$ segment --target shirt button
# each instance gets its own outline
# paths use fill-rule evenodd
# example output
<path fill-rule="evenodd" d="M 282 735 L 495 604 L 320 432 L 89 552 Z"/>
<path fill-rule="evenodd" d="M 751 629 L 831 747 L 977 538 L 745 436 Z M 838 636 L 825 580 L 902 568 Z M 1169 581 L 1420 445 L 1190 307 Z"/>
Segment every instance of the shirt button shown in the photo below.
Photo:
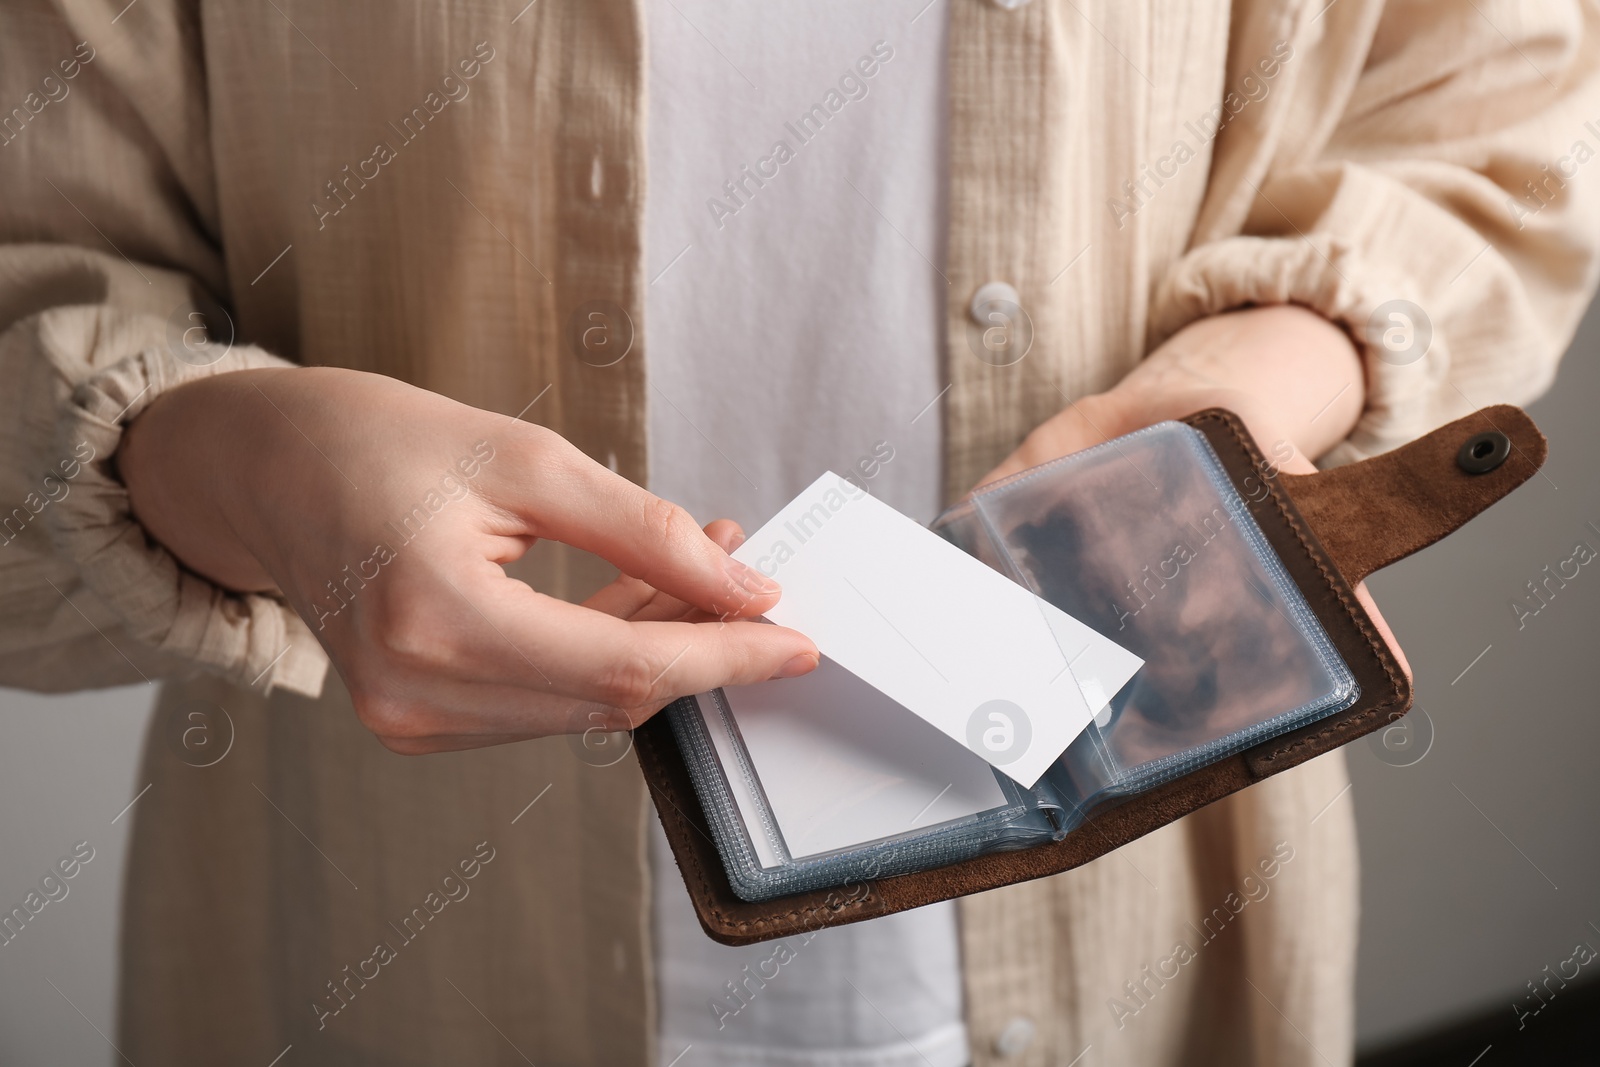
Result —
<path fill-rule="evenodd" d="M 1010 1020 L 996 1038 L 994 1044 L 995 1052 L 1002 1057 L 1011 1057 L 1021 1054 L 1031 1045 L 1036 1035 L 1036 1027 L 1032 1020 L 1026 1017 L 1020 1016 Z"/>
<path fill-rule="evenodd" d="M 969 314 L 979 326 L 988 326 L 991 322 L 989 316 L 992 310 L 991 305 L 998 302 L 1020 309 L 1020 293 L 1011 285 L 1002 281 L 991 281 L 979 287 L 973 294 L 969 307 Z"/>

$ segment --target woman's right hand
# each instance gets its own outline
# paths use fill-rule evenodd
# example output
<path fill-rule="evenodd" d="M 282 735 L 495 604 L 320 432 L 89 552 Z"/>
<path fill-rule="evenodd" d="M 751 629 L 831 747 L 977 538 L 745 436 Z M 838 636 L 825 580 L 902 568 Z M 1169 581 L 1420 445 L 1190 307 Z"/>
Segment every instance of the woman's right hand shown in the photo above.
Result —
<path fill-rule="evenodd" d="M 160 397 L 130 425 L 117 456 L 140 524 L 189 568 L 232 590 L 280 592 L 316 634 L 343 678 L 362 722 L 395 752 L 420 753 L 485 746 L 595 727 L 630 728 L 678 696 L 808 672 L 819 662 L 815 646 L 799 632 L 748 620 L 777 603 L 778 585 L 734 560 L 682 510 L 595 463 L 549 429 L 467 406 L 383 376 L 332 367 L 237 371 L 192 382 Z M 544 595 L 502 571 L 543 537 L 595 553 L 620 568 L 624 576 L 581 606 Z M 731 523 L 707 527 L 730 547 L 740 536 Z"/>

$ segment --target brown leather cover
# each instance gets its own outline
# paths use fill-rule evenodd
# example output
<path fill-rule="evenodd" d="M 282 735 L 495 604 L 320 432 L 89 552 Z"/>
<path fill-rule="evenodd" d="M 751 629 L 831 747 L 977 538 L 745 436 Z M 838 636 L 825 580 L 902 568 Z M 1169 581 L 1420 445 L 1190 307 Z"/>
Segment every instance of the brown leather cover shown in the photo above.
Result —
<path fill-rule="evenodd" d="M 1362 693 L 1354 706 L 1099 812 L 1059 842 L 980 857 L 916 874 L 860 881 L 757 903 L 740 900 L 731 889 L 666 716 L 657 715 L 634 733 L 638 758 L 703 927 L 719 943 L 741 945 L 872 918 L 1075 868 L 1230 793 L 1348 743 L 1404 714 L 1411 707 L 1412 687 L 1351 589 L 1371 572 L 1440 540 L 1532 476 L 1546 459 L 1546 440 L 1526 414 L 1514 406 L 1484 408 L 1388 454 L 1312 475 L 1277 474 L 1235 414 L 1222 409 L 1204 410 L 1183 420 L 1204 432 L 1262 530 L 1357 679 Z M 1509 456 L 1485 473 L 1470 473 L 1456 461 L 1463 444 L 1485 431 L 1509 437 Z"/>

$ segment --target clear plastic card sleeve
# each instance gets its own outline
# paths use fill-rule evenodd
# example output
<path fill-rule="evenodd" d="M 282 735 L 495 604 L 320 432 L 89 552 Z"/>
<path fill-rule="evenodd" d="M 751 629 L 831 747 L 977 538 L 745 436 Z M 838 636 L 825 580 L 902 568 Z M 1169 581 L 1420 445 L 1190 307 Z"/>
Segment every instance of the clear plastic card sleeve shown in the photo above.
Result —
<path fill-rule="evenodd" d="M 748 696 L 717 691 L 678 701 L 666 711 L 734 892 L 751 901 L 935 868 L 985 853 L 1061 840 L 1097 810 L 1345 708 L 1359 697 L 1354 678 L 1260 531 L 1201 432 L 1169 421 L 994 483 L 948 510 L 933 525 L 945 538 L 1146 661 L 1032 789 L 1025 789 L 943 736 L 928 741 L 913 718 L 903 727 L 912 749 L 943 743 L 931 772 L 926 758 L 902 775 L 878 752 L 853 762 L 846 743 L 814 775 L 819 798 L 805 798 L 808 780 L 778 757 L 785 734 L 751 712 L 742 730 L 737 707 Z M 846 828 L 859 825 L 871 838 L 854 841 L 836 826 L 813 836 L 794 814 L 796 794 Z M 805 729 L 809 719 L 853 723 L 851 706 L 790 708 L 791 725 Z M 910 784 L 934 797 L 913 817 L 916 793 L 892 819 L 877 818 Z M 830 699 L 881 714 L 881 697 L 833 687 Z"/>

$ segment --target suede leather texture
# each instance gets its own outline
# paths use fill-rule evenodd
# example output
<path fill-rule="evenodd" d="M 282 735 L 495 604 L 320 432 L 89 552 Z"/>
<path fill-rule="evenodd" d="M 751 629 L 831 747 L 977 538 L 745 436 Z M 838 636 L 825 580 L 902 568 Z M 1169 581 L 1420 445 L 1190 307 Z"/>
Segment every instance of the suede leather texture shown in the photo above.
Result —
<path fill-rule="evenodd" d="M 1368 574 L 1442 539 L 1530 478 L 1544 462 L 1548 444 L 1526 413 L 1511 405 L 1482 409 L 1387 454 L 1312 475 L 1281 474 L 1268 462 L 1237 416 L 1221 408 L 1199 412 L 1183 420 L 1206 435 L 1252 515 L 1355 676 L 1361 692 L 1353 706 L 1099 812 L 1058 842 L 983 856 L 915 874 L 860 881 L 761 902 L 742 901 L 729 884 L 666 716 L 656 715 L 634 733 L 639 762 L 701 923 L 709 936 L 723 944 L 743 945 L 868 919 L 1073 869 L 1240 789 L 1350 742 L 1399 718 L 1411 707 L 1413 687 L 1352 590 Z M 1493 470 L 1473 475 L 1457 464 L 1457 453 L 1468 439 L 1487 430 L 1502 433 L 1510 440 L 1509 456 Z"/>

